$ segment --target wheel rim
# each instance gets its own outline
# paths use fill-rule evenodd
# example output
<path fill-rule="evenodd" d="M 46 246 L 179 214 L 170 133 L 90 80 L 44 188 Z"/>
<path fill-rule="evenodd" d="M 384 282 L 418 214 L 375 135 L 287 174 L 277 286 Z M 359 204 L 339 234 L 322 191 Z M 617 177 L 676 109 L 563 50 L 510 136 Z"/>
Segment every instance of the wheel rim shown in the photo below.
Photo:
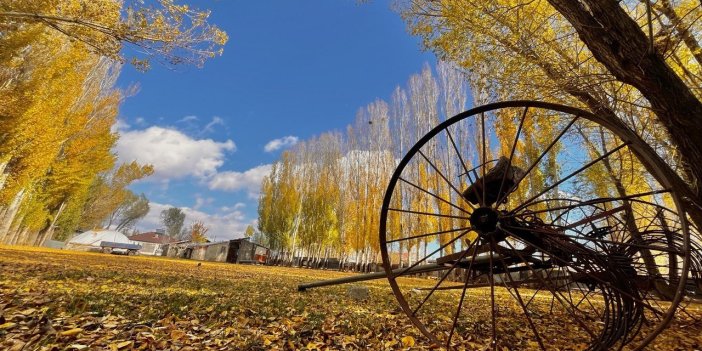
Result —
<path fill-rule="evenodd" d="M 383 262 L 392 290 L 403 310 L 422 333 L 436 344 L 450 347 L 455 340 L 471 342 L 468 337 L 487 334 L 493 347 L 511 342 L 512 336 L 497 337 L 510 309 L 521 315 L 521 323 L 527 329 L 529 346 L 546 350 L 555 339 L 549 332 L 550 325 L 537 315 L 542 312 L 532 302 L 546 295 L 551 297 L 551 310 L 555 304 L 578 330 L 576 338 L 590 349 L 604 349 L 612 347 L 643 348 L 667 325 L 683 295 L 689 257 L 689 233 L 679 202 L 665 171 L 646 147 L 629 132 L 588 112 L 566 106 L 530 101 L 513 101 L 482 106 L 450 118 L 426 134 L 401 160 L 388 185 L 380 217 L 380 245 Z M 414 293 L 399 282 L 405 275 L 392 271 L 404 263 L 402 244 L 408 256 L 417 255 L 409 268 L 437 258 L 446 266 L 429 289 Z M 593 187 L 604 162 L 612 170 L 624 170 L 623 161 L 629 162 L 632 176 L 620 175 L 601 190 Z M 465 310 L 488 306 L 489 316 L 475 321 L 465 317 Z M 533 140 L 532 132 L 547 129 L 543 140 Z M 508 166 L 494 177 L 488 175 L 501 164 Z M 463 278 L 452 282 L 449 275 L 458 273 Z M 578 145 L 592 148 L 572 151 Z M 553 173 L 553 162 L 562 164 Z M 456 253 L 447 261 L 449 250 Z M 613 191 L 617 196 L 602 197 Z M 448 303 L 456 298 L 450 311 Z"/>

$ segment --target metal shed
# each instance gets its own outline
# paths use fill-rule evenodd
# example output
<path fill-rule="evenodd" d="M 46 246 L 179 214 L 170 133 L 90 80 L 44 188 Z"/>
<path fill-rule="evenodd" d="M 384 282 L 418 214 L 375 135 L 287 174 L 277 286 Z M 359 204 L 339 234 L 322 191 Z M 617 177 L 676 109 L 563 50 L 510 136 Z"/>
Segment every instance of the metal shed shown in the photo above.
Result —
<path fill-rule="evenodd" d="M 230 240 L 230 247 L 235 256 L 230 258 L 233 260 L 228 262 L 243 263 L 266 264 L 270 250 L 264 246 L 251 242 L 246 238 Z"/>
<path fill-rule="evenodd" d="M 172 244 L 164 248 L 164 255 L 205 261 L 218 262 L 265 264 L 269 256 L 270 250 L 264 246 L 250 242 L 247 238 L 243 238 L 213 243 L 200 244 L 186 243 Z"/>

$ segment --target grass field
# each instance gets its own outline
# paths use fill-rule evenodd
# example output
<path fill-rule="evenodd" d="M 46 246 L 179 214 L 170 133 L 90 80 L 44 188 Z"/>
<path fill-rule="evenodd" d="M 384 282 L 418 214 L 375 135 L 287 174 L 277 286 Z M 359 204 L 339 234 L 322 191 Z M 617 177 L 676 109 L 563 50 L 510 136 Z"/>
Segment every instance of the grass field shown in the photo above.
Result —
<path fill-rule="evenodd" d="M 91 349 L 122 350 L 255 350 L 428 349 L 432 347 L 401 311 L 385 280 L 369 282 L 370 299 L 358 302 L 347 296 L 345 286 L 323 288 L 300 293 L 296 289 L 297 283 L 346 276 L 346 273 L 305 269 L 211 263 L 137 256 L 133 257 L 32 248 L 0 247 L 0 350 L 70 350 Z M 655 350 L 693 350 L 702 348 L 702 325 L 682 313 L 666 332 L 657 338 L 649 348 Z M 502 349 L 522 350 L 535 348 L 534 342 L 514 340 L 523 326 L 515 322 L 514 331 L 507 327 L 500 332 L 513 338 Z M 482 337 L 463 339 L 461 349 L 483 349 L 486 344 Z M 579 348 L 567 343 L 568 335 L 560 335 L 560 350 Z M 405 284 L 428 286 L 431 281 L 421 279 L 405 280 Z"/>

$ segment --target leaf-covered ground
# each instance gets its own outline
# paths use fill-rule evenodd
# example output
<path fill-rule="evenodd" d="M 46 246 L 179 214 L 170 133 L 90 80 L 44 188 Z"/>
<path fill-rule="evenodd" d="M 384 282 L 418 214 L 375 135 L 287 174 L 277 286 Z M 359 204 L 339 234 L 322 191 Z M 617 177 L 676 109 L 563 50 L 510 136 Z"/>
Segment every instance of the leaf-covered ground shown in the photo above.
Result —
<path fill-rule="evenodd" d="M 129 350 L 261 350 L 430 349 L 430 345 L 400 310 L 385 280 L 366 283 L 370 288 L 369 300 L 358 302 L 349 297 L 344 286 L 330 287 L 299 293 L 296 289 L 298 283 L 344 276 L 349 274 L 304 269 L 226 264 L 144 257 L 132 257 L 30 248 L 0 247 L 0 350 L 78 350 L 82 349 Z M 702 350 L 702 324 L 682 315 L 648 348 L 655 350 Z M 461 349 L 483 349 L 485 345 L 479 338 L 465 340 Z M 536 344 L 517 340 L 501 349 L 533 349 Z M 501 330 L 511 337 L 521 334 L 519 324 L 512 330 Z M 577 349 L 578 345 L 564 343 L 557 347 L 562 350 Z M 424 286 L 432 282 L 416 279 L 405 283 Z M 560 335 L 561 340 L 568 340 L 567 335 Z"/>

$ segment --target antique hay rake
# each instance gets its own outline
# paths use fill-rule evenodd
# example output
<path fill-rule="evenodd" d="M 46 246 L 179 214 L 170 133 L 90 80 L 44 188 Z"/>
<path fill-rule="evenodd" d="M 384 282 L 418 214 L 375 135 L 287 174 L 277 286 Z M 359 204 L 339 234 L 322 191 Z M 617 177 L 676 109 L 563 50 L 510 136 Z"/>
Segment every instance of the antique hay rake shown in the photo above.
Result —
<path fill-rule="evenodd" d="M 508 101 L 481 106 L 459 114 L 439 124 L 418 141 L 401 160 L 389 182 L 382 205 L 379 230 L 383 272 L 299 285 L 299 290 L 386 277 L 401 308 L 417 328 L 436 345 L 451 348 L 467 340 L 485 340 L 493 348 L 523 348 L 525 338 L 532 349 L 551 350 L 566 337 L 573 348 L 592 350 L 644 348 L 668 325 L 684 295 L 700 292 L 699 268 L 690 269 L 690 229 L 682 201 L 687 191 L 668 165 L 658 156 L 651 146 L 620 121 L 607 120 L 581 109 L 535 101 Z M 428 272 L 438 272 L 437 279 L 424 288 L 406 287 L 401 278 Z M 524 328 L 520 333 L 503 332 L 516 323 Z"/>

